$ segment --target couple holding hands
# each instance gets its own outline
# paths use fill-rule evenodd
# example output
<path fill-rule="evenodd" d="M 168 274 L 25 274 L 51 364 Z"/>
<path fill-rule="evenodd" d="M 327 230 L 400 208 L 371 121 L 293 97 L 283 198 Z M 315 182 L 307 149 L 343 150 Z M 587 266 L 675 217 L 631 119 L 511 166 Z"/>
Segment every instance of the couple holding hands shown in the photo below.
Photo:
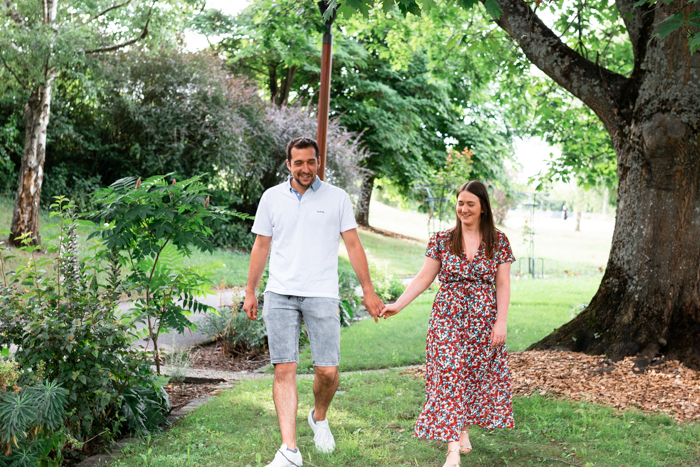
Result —
<path fill-rule="evenodd" d="M 513 427 L 510 379 L 505 345 L 507 312 L 510 299 L 510 263 L 515 261 L 507 237 L 495 228 L 487 190 L 481 182 L 473 181 L 464 184 L 457 190 L 456 227 L 432 235 L 427 248 L 424 265 L 396 302 L 385 306 L 374 292 L 365 253 L 359 238 L 350 199 L 343 190 L 321 181 L 317 176 L 318 146 L 311 138 L 296 138 L 287 145 L 287 166 L 292 174 L 288 181 L 267 190 L 261 198 L 252 230 L 257 236 L 251 253 L 249 275 L 243 308 L 250 319 L 257 319 L 258 305 L 255 292 L 269 257 L 269 277 L 266 289 L 263 313 L 274 372 L 273 395 L 283 443 L 267 467 L 294 467 L 304 465 L 296 441 L 298 339 L 303 318 L 309 338 L 315 374 L 313 389 L 315 404 L 308 417 L 317 450 L 326 454 L 334 451 L 335 443 L 326 415 L 339 383 L 340 331 L 337 261 L 339 237 L 343 237 L 350 261 L 363 290 L 364 305 L 375 321 L 395 315 L 428 288 L 437 277 L 440 284 L 431 312 L 426 344 L 426 399 L 415 426 L 415 437 L 447 442 L 446 467 L 460 466 L 460 453 L 470 453 L 469 427 L 475 424 L 488 429 Z"/>

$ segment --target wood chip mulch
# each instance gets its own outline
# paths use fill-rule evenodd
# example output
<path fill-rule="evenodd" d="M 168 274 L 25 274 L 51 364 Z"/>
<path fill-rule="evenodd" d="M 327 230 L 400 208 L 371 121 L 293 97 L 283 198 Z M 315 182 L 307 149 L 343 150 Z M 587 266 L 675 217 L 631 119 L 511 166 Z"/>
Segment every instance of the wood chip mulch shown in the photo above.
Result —
<path fill-rule="evenodd" d="M 214 343 L 196 347 L 192 349 L 192 355 L 194 359 L 191 369 L 212 369 L 235 372 L 240 371 L 252 371 L 260 368 L 270 363 L 269 353 L 266 351 L 262 353 L 253 351 L 233 354 L 233 356 L 224 356 L 222 349 L 217 343 Z"/>
<path fill-rule="evenodd" d="M 171 384 L 164 388 L 168 394 L 173 412 L 186 405 L 190 401 L 212 393 L 216 384 L 189 384 L 179 385 Z"/>
<path fill-rule="evenodd" d="M 529 396 L 535 393 L 542 395 L 546 394 L 578 401 L 582 400 L 604 404 L 620 409 L 635 407 L 647 413 L 666 413 L 679 422 L 700 421 L 700 372 L 688 368 L 676 361 L 659 361 L 643 368 L 636 365 L 635 359 L 630 357 L 615 363 L 601 356 L 590 356 L 582 353 L 553 351 L 528 351 L 509 354 L 513 395 Z M 425 366 L 404 372 L 416 377 L 425 377 Z"/>

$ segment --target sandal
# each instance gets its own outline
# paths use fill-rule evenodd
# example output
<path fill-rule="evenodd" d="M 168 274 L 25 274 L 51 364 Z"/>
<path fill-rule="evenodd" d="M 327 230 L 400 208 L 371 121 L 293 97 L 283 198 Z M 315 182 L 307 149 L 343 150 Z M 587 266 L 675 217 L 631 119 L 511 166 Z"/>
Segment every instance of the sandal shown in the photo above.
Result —
<path fill-rule="evenodd" d="M 444 467 L 460 467 L 461 464 L 459 460 L 457 463 L 448 464 L 447 462 L 447 460 L 443 466 Z M 460 450 L 458 448 L 454 448 L 454 449 L 449 450 L 447 454 L 446 453 L 446 457 L 450 455 L 450 453 L 454 452 L 458 452 L 459 454 Z"/>
<path fill-rule="evenodd" d="M 459 446 L 459 452 L 462 453 L 468 453 L 472 451 L 472 447 L 470 442 L 468 438 L 469 431 L 468 427 L 465 431 L 464 429 L 460 431 L 460 434 L 466 434 L 467 436 L 467 444 L 462 445 L 461 443 Z"/>

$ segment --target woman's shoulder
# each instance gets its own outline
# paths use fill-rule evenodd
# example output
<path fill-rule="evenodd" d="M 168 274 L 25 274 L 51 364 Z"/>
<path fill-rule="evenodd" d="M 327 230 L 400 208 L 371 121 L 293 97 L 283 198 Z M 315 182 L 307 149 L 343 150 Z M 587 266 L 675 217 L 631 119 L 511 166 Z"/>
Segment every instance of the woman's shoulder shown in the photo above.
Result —
<path fill-rule="evenodd" d="M 434 240 L 439 241 L 450 240 L 452 235 L 452 230 L 453 232 L 454 228 L 450 228 L 445 230 L 436 232 L 433 234 L 431 239 Z"/>
<path fill-rule="evenodd" d="M 497 243 L 500 243 L 504 241 L 506 242 L 510 242 L 509 241 L 507 237 L 506 234 L 501 231 L 497 229 L 496 230 L 496 239 Z"/>

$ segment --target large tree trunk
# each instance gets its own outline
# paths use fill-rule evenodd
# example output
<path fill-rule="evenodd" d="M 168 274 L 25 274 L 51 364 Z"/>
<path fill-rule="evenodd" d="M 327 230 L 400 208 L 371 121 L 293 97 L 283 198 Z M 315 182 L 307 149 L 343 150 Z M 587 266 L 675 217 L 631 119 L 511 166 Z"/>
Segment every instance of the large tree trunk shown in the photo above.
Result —
<path fill-rule="evenodd" d="M 39 221 L 39 209 L 41 188 L 43 179 L 43 169 L 46 153 L 46 138 L 50 115 L 50 108 L 52 85 L 51 81 L 43 86 L 38 86 L 33 89 L 25 108 L 25 141 L 19 174 L 18 187 L 16 193 L 10 238 L 10 243 L 19 246 L 19 237 L 24 234 L 30 233 L 35 239 L 32 244 L 40 244 Z"/>
<path fill-rule="evenodd" d="M 369 227 L 369 212 L 370 202 L 374 183 L 376 176 L 370 174 L 365 177 L 362 184 L 355 218 L 358 225 L 365 227 Z"/>
<path fill-rule="evenodd" d="M 558 83 L 580 99 L 599 116 L 610 134 L 617 154 L 619 185 L 616 224 L 607 268 L 600 287 L 589 306 L 574 319 L 531 347 L 535 349 L 562 348 L 607 355 L 615 360 L 638 354 L 643 360 L 662 355 L 680 360 L 694 367 L 700 367 L 700 52 L 690 56 L 685 31 L 674 32 L 663 40 L 652 37 L 659 23 L 681 9 L 685 14 L 700 10 L 700 4 L 684 4 L 679 1 L 635 8 L 633 0 L 617 0 L 616 4 L 627 27 L 635 57 L 635 67 L 630 77 L 618 75 L 586 59 L 566 46 L 548 29 L 523 0 L 497 0 L 504 13 L 497 23 L 517 41 L 530 60 Z"/>

